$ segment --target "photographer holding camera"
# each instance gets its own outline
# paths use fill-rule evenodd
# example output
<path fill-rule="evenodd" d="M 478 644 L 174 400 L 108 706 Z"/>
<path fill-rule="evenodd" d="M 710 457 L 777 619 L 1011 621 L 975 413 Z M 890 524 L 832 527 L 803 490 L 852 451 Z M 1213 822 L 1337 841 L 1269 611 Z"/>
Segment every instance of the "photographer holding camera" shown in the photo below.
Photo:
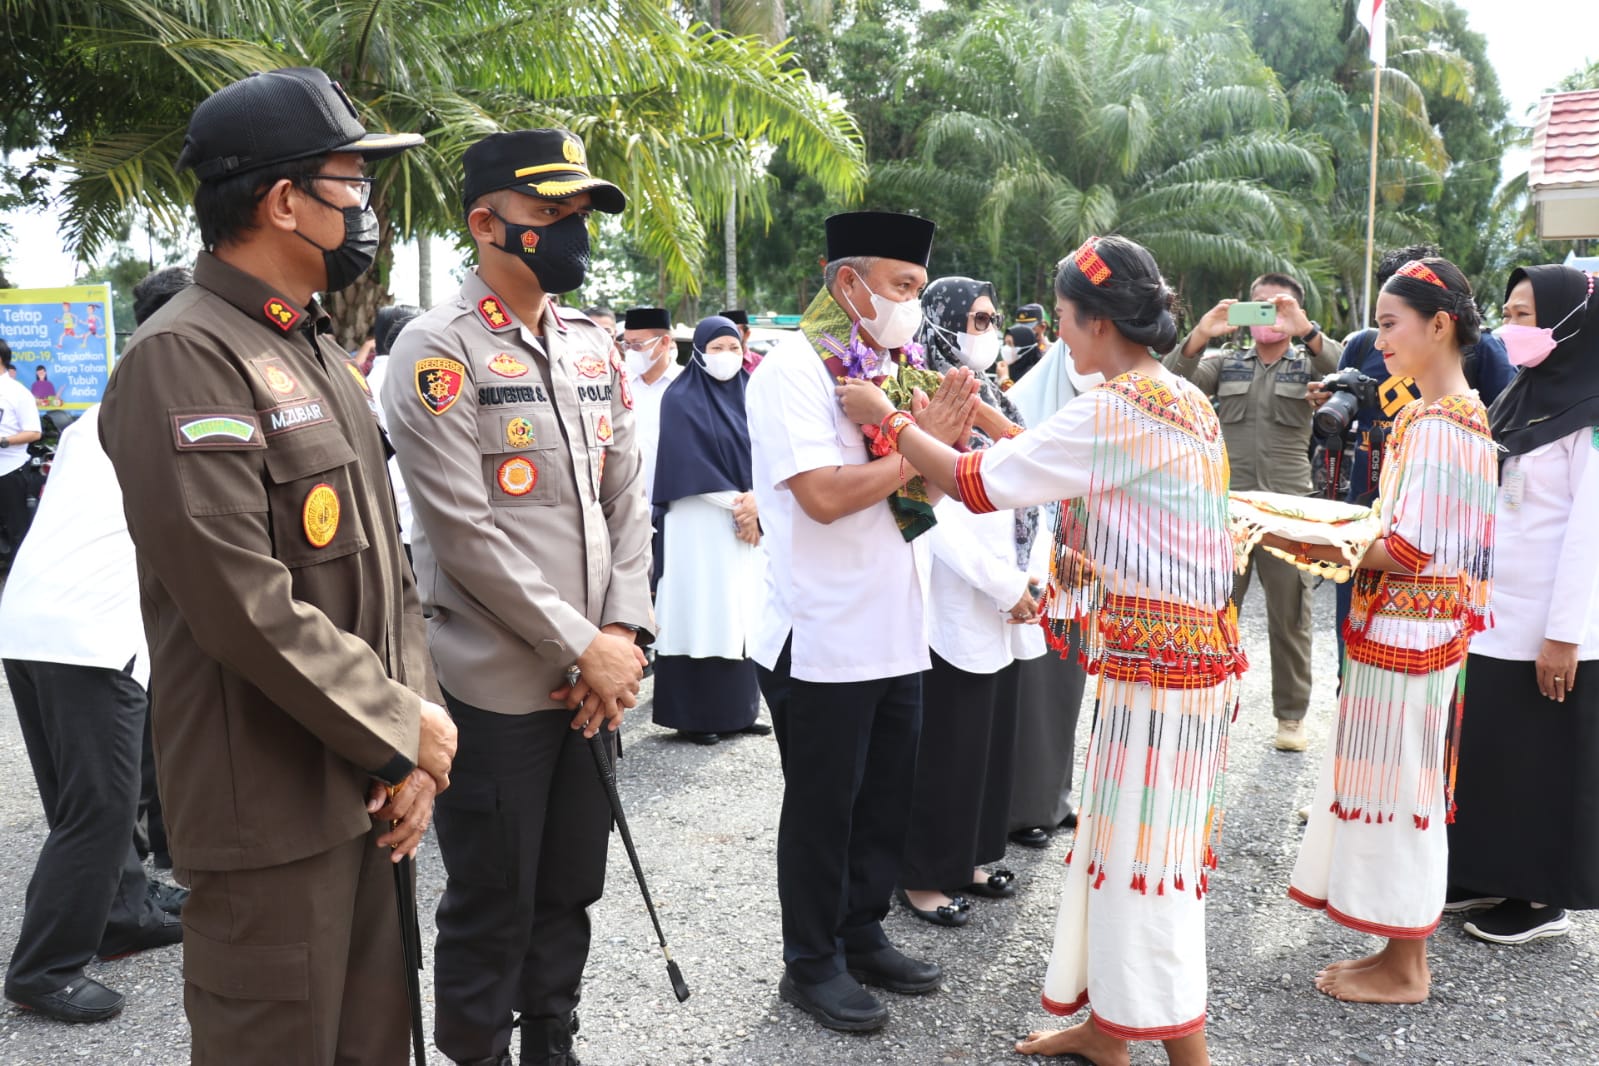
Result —
<path fill-rule="evenodd" d="M 1302 309 L 1303 290 L 1295 278 L 1270 272 L 1253 281 L 1248 303 L 1225 298 L 1201 318 L 1179 347 L 1163 357 L 1166 368 L 1192 381 L 1211 397 L 1221 422 L 1231 469 L 1231 490 L 1262 490 L 1304 496 L 1311 492 L 1309 452 L 1311 412 L 1302 401 L 1310 382 L 1334 370 L 1344 348 L 1321 331 Z M 1291 565 L 1257 548 L 1246 571 L 1235 579 L 1233 601 L 1241 607 L 1252 575 L 1258 573 L 1265 597 L 1269 624 L 1274 716 L 1279 720 L 1274 747 L 1285 752 L 1305 750 L 1304 726 L 1311 686 L 1311 591 L 1314 580 Z M 1250 343 L 1233 338 L 1216 350 L 1210 343 L 1247 325 Z"/>
<path fill-rule="evenodd" d="M 1377 495 L 1384 446 L 1395 414 L 1420 396 L 1411 377 L 1389 374 L 1383 352 L 1376 348 L 1377 329 L 1366 328 L 1347 336 L 1336 373 L 1308 383 L 1307 398 L 1314 409 L 1315 463 L 1326 472 L 1327 496 L 1369 506 Z M 1468 384 L 1477 391 L 1486 407 L 1515 379 L 1502 342 L 1491 333 L 1483 332 L 1474 346 L 1463 354 L 1463 372 Z M 1376 267 L 1375 293 L 1407 262 L 1440 256 L 1440 250 L 1430 245 L 1415 245 L 1386 252 Z M 1351 603 L 1351 585 L 1337 585 L 1337 632 L 1342 669 L 1343 628 Z"/>

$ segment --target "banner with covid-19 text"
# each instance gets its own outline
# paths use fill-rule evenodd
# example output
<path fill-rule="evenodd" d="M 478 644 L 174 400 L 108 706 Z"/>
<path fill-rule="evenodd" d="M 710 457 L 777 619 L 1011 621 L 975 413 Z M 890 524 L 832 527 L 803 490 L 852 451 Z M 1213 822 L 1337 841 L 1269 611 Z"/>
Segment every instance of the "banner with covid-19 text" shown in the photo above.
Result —
<path fill-rule="evenodd" d="M 113 364 L 113 328 L 111 318 L 111 289 L 107 283 L 56 288 L 0 289 L 0 336 L 11 348 L 15 377 L 29 387 L 42 408 L 84 409 L 101 400 Z"/>

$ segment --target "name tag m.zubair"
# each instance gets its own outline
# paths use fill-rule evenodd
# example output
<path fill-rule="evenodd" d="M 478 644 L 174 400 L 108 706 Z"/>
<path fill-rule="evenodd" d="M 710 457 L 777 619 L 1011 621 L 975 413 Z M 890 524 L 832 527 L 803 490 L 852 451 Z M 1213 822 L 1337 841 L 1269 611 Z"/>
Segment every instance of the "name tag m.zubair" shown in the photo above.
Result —
<path fill-rule="evenodd" d="M 265 434 L 271 436 L 297 429 L 332 421 L 332 417 L 320 399 L 312 399 L 307 401 L 283 405 L 261 413 Z"/>

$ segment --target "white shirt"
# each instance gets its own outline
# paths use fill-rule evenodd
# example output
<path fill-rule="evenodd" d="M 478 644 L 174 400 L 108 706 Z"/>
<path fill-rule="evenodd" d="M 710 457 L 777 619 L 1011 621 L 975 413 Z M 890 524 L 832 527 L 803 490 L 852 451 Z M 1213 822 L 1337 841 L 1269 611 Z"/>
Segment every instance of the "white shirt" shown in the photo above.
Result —
<path fill-rule="evenodd" d="M 411 544 L 412 511 L 408 493 L 399 466 L 397 457 L 391 456 L 388 462 L 388 469 L 395 502 L 402 541 L 407 545 Z M 372 396 L 381 396 L 382 383 L 387 374 L 390 355 L 379 355 L 374 358 L 372 372 L 366 377 Z M 387 433 L 387 413 L 382 403 L 376 403 L 375 408 L 380 426 Z"/>
<path fill-rule="evenodd" d="M 47 484 L 28 535 L 18 552 L 0 599 L 0 658 L 122 670 L 133 659 L 135 680 L 147 686 L 149 662 L 141 613 L 133 543 L 127 530 L 120 489 L 113 468 L 98 439 L 98 405 L 94 405 L 62 434 Z"/>
<path fill-rule="evenodd" d="M 839 683 L 897 677 L 929 669 L 925 614 L 929 566 L 927 534 L 905 543 L 886 500 L 824 526 L 807 515 L 789 490 L 788 479 L 806 471 L 868 462 L 868 452 L 859 426 L 850 422 L 838 406 L 828 369 L 802 333 L 784 338 L 751 374 L 746 395 L 755 492 L 769 561 L 764 598 L 749 656 L 771 670 L 792 632 L 791 676 L 804 681 Z"/>
<path fill-rule="evenodd" d="M 646 383 L 642 377 L 630 379 L 629 384 L 633 396 L 634 434 L 640 450 L 646 495 L 653 500 L 656 462 L 660 432 L 660 415 L 662 399 L 666 390 L 676 378 L 679 369 L 669 356 L 662 356 L 667 362 L 667 369 L 654 383 Z"/>
<path fill-rule="evenodd" d="M 995 674 L 1018 656 L 1013 648 L 1013 638 L 1023 627 L 1008 624 L 1009 612 L 1027 589 L 1028 575 L 1015 566 L 1015 511 L 1002 510 L 980 515 L 971 513 L 961 502 L 947 498 L 934 507 L 938 524 L 923 537 L 929 540 L 932 558 L 929 607 L 929 642 L 933 651 L 956 668 L 974 674 Z"/>
<path fill-rule="evenodd" d="M 41 424 L 37 401 L 28 387 L 0 370 L 0 438 L 6 438 L 23 431 L 41 432 Z M 13 443 L 8 447 L 0 448 L 0 476 L 12 473 L 26 464 L 29 458 L 26 443 Z"/>
<path fill-rule="evenodd" d="M 1508 460 L 1503 465 L 1495 515 L 1494 583 L 1491 604 L 1495 626 L 1474 636 L 1470 652 L 1501 659 L 1525 661 L 1536 660 L 1545 639 L 1579 644 L 1578 660 L 1599 659 L 1599 551 L 1595 551 L 1594 530 L 1599 527 L 1599 430 L 1587 428 Z"/>

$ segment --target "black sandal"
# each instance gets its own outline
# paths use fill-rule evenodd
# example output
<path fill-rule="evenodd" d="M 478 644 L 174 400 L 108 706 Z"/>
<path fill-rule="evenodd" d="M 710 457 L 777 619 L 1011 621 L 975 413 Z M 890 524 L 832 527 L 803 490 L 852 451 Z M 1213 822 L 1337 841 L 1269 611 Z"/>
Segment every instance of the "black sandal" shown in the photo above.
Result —
<path fill-rule="evenodd" d="M 919 918 L 932 924 L 952 928 L 957 928 L 966 925 L 970 918 L 968 901 L 959 896 L 953 897 L 950 904 L 943 905 L 931 910 L 923 910 L 916 907 L 911 903 L 904 889 L 896 889 L 896 897 L 901 904 Z"/>
<path fill-rule="evenodd" d="M 1005 868 L 996 868 L 988 877 L 985 882 L 974 882 L 964 887 L 961 891 L 977 896 L 993 899 L 1011 898 L 1017 891 L 1014 873 Z"/>

